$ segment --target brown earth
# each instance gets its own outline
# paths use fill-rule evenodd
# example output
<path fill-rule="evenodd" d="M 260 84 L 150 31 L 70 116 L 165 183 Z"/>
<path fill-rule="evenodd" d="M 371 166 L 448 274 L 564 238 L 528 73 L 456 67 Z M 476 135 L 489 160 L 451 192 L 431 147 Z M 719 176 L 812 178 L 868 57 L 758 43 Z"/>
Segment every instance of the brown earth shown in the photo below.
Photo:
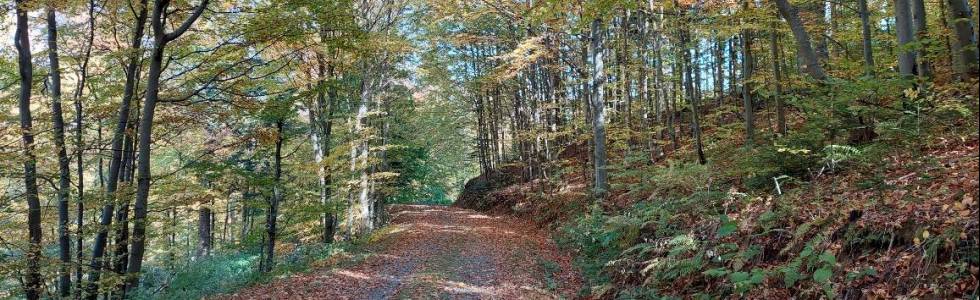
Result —
<path fill-rule="evenodd" d="M 224 299 L 545 299 L 574 298 L 581 285 L 581 278 L 571 265 L 572 258 L 558 250 L 546 233 L 530 222 L 504 216 L 489 216 L 472 210 L 453 207 L 417 205 L 391 205 L 392 223 L 381 231 L 364 250 L 370 253 L 364 260 L 345 267 L 327 268 L 278 280 L 242 290 L 232 295 L 223 296 Z"/>

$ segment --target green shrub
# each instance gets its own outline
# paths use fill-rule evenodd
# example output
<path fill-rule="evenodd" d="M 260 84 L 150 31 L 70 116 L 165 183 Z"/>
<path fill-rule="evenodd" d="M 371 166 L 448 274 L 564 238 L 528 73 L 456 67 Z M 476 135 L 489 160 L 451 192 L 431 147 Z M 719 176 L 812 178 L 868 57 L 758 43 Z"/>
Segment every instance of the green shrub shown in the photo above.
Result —
<path fill-rule="evenodd" d="M 168 270 L 161 266 L 149 266 L 145 269 L 141 286 L 131 294 L 133 299 L 198 299 L 206 296 L 234 291 L 261 277 L 257 267 L 259 255 L 249 253 L 233 253 L 231 254 L 218 254 Z"/>
<path fill-rule="evenodd" d="M 326 259 L 339 251 L 343 251 L 344 244 L 333 245 L 314 244 L 297 246 L 294 251 L 279 256 L 273 272 L 261 273 L 258 268 L 260 255 L 253 251 L 244 251 L 229 253 L 216 253 L 208 257 L 170 268 L 157 265 L 145 266 L 141 286 L 133 291 L 129 296 L 134 299 L 198 299 L 208 296 L 231 292 L 249 285 L 267 280 L 285 274 L 307 271 L 313 262 Z"/>

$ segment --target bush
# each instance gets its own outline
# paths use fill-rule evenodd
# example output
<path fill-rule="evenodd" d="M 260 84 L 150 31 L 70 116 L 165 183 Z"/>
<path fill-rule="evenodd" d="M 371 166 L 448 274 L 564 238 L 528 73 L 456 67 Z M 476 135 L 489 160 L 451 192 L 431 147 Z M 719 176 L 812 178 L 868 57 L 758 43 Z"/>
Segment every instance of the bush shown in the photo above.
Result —
<path fill-rule="evenodd" d="M 230 254 L 219 254 L 183 265 L 170 270 L 160 266 L 150 266 L 146 268 L 143 277 L 143 284 L 131 295 L 133 299 L 197 299 L 207 296 L 233 291 L 254 281 L 260 277 L 257 266 L 259 256 L 251 253 L 232 253 Z"/>
<path fill-rule="evenodd" d="M 307 271 L 314 262 L 326 259 L 344 249 L 342 244 L 334 245 L 315 244 L 298 246 L 292 251 L 277 257 L 277 263 L 271 273 L 261 273 L 258 267 L 260 255 L 252 251 L 245 251 L 229 253 L 220 253 L 170 269 L 157 265 L 145 266 L 141 286 L 129 295 L 132 299 L 198 299 L 209 296 L 232 292 L 241 288 L 285 274 Z"/>

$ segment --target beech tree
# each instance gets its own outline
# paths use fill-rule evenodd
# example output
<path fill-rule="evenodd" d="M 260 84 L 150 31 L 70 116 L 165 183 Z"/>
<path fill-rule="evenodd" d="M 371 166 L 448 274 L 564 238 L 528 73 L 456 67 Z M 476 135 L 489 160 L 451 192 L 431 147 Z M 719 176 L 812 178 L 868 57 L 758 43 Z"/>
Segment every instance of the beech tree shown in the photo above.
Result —
<path fill-rule="evenodd" d="M 13 3 L 16 15 L 16 25 L 14 38 L 17 54 L 19 81 L 19 93 L 18 102 L 23 155 L 24 198 L 28 206 L 27 218 L 28 230 L 27 262 L 24 279 L 24 293 L 27 299 L 39 299 L 42 294 L 42 281 L 39 262 L 42 258 L 42 245 L 41 210 L 37 181 L 37 170 L 33 120 L 31 112 L 31 99 L 33 84 L 33 66 L 29 32 L 28 15 L 25 0 L 17 0 Z"/>
<path fill-rule="evenodd" d="M 573 236 L 576 253 L 594 260 L 598 298 L 633 298 L 648 295 L 687 297 L 687 289 L 663 295 L 667 283 L 690 277 L 693 289 L 715 297 L 759 297 L 751 288 L 802 297 L 835 297 L 825 292 L 864 291 L 873 276 L 860 259 L 831 264 L 828 256 L 796 266 L 797 247 L 851 252 L 842 234 L 773 246 L 801 224 L 835 224 L 833 212 L 853 209 L 863 226 L 882 218 L 885 201 L 864 203 L 838 193 L 870 195 L 881 187 L 857 182 L 887 182 L 889 187 L 914 185 L 888 176 L 915 171 L 894 163 L 908 153 L 923 153 L 951 166 L 929 171 L 930 180 L 943 181 L 964 174 L 956 157 L 971 147 L 978 54 L 972 0 L 753 1 L 548 1 L 366 0 L 200 1 L 150 0 L 52 2 L 19 0 L 9 2 L 11 40 L 0 58 L 0 232 L 0 298 L 204 298 L 341 253 L 358 251 L 352 245 L 395 233 L 383 229 L 397 215 L 387 215 L 391 204 L 437 204 L 520 212 Z M 957 247 L 971 242 L 939 231 L 973 227 L 954 216 L 958 223 L 928 223 L 914 229 L 918 247 L 894 247 L 888 255 L 911 257 L 946 237 Z M 943 298 L 962 296 L 970 262 L 939 255 L 931 268 L 959 276 L 936 284 L 949 293 L 921 294 Z M 919 185 L 907 195 L 960 216 L 970 193 L 951 192 L 940 204 Z M 651 245 L 680 242 L 696 249 L 666 257 Z M 756 249 L 766 250 L 748 263 L 723 260 L 735 251 L 748 255 Z M 797 203 L 806 203 L 811 215 L 787 219 Z M 684 273 L 672 268 L 682 259 L 701 259 Z M 860 279 L 846 280 L 840 270 L 860 272 Z M 817 195 L 835 201 L 813 201 L 800 195 Z M 789 249 L 769 256 L 770 248 Z M 824 189 L 830 181 L 843 188 Z"/>

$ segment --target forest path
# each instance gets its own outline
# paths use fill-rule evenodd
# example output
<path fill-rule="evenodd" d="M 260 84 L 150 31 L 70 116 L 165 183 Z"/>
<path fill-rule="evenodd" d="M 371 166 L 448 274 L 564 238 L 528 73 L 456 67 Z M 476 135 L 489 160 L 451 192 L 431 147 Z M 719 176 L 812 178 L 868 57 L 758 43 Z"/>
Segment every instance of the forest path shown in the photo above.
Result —
<path fill-rule="evenodd" d="M 390 205 L 391 224 L 381 230 L 364 250 L 370 253 L 364 260 L 349 266 L 343 266 L 300 274 L 242 290 L 226 298 L 231 299 L 490 299 L 545 299 L 574 298 L 581 284 L 580 278 L 571 265 L 571 258 L 559 251 L 546 232 L 526 221 L 504 216 L 490 216 L 466 209 L 443 206 L 413 205 Z"/>

